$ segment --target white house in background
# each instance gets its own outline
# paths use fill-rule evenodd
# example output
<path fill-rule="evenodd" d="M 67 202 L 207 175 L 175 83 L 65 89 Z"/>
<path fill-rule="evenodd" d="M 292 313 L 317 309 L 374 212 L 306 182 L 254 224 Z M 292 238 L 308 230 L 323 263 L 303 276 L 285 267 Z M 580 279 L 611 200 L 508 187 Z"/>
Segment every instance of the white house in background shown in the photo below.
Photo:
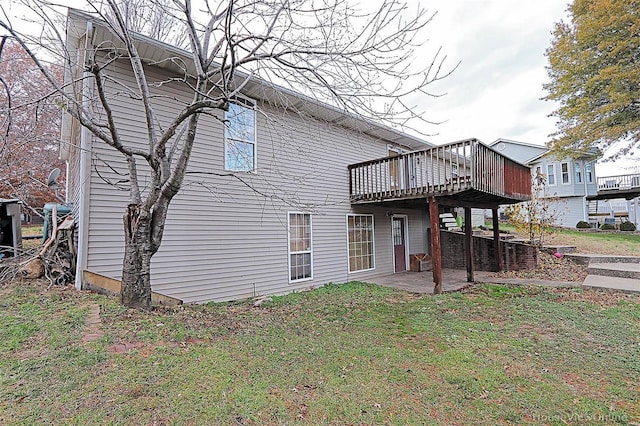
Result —
<path fill-rule="evenodd" d="M 546 176 L 546 189 L 548 196 L 559 199 L 554 207 L 558 209 L 557 225 L 567 227 L 575 227 L 579 221 L 589 222 L 589 203 L 587 197 L 596 196 L 598 189 L 595 166 L 595 157 L 587 156 L 577 159 L 558 159 L 544 146 L 504 139 L 498 139 L 489 145 L 496 151 L 514 160 L 531 167 L 532 177 L 542 175 Z"/>

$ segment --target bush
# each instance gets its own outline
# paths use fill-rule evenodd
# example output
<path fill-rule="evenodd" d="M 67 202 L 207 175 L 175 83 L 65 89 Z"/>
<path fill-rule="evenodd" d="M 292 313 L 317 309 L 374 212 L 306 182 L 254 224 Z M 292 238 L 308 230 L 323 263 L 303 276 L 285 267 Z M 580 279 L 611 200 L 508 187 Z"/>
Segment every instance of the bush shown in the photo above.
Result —
<path fill-rule="evenodd" d="M 616 230 L 615 225 L 608 223 L 603 223 L 600 227 L 601 230 Z"/>
<path fill-rule="evenodd" d="M 622 231 L 634 231 L 636 230 L 636 226 L 633 222 L 627 221 L 620 223 L 619 229 Z"/>
<path fill-rule="evenodd" d="M 588 222 L 584 221 L 580 221 L 576 224 L 576 228 L 581 229 L 587 229 L 591 228 L 591 226 Z"/>

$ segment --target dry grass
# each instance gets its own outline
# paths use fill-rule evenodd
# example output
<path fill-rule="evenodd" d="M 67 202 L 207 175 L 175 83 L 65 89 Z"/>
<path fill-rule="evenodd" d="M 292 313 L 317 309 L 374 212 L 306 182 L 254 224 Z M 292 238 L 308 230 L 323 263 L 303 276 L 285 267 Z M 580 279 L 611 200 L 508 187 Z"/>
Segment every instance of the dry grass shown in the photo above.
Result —
<path fill-rule="evenodd" d="M 548 243 L 551 244 L 576 246 L 579 253 L 613 255 L 640 256 L 640 233 L 620 232 L 588 231 L 566 230 L 560 230 L 548 237 Z"/>
<path fill-rule="evenodd" d="M 587 270 L 586 266 L 579 265 L 565 258 L 559 258 L 541 251 L 538 255 L 538 267 L 532 270 L 510 271 L 505 271 L 493 274 L 494 276 L 504 278 L 519 278 L 557 281 L 576 282 L 583 282 L 587 275 Z"/>
<path fill-rule="evenodd" d="M 588 254 L 620 255 L 627 256 L 640 256 L 640 232 L 602 231 L 597 230 L 595 231 L 588 230 L 582 231 L 572 229 L 556 228 L 549 235 L 545 237 L 545 245 L 555 245 L 576 246 L 578 252 Z M 500 229 L 519 236 L 519 238 L 526 239 L 525 235 L 517 235 L 514 227 L 507 223 L 500 224 Z"/>
<path fill-rule="evenodd" d="M 640 421 L 640 388 L 636 380 L 640 371 L 640 302 L 638 296 L 567 289 L 487 285 L 472 287 L 464 292 L 435 296 L 420 296 L 363 283 L 330 285 L 311 292 L 288 295 L 254 308 L 251 302 L 161 309 L 150 313 L 128 310 L 109 297 L 63 289 L 46 291 L 42 283 L 25 283 L 2 287 L 0 299 L 0 424 L 219 424 L 254 425 L 308 424 L 344 425 L 349 424 L 480 424 L 627 424 Z M 86 334 L 96 332 L 84 322 L 95 319 L 90 307 L 99 305 L 101 336 L 89 341 Z"/>

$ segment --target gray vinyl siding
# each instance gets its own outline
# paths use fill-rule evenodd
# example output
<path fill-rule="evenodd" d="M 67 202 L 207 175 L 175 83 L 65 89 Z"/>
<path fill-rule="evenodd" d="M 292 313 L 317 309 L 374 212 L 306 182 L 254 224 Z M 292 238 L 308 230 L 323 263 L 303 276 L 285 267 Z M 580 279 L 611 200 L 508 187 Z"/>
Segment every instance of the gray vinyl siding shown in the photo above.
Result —
<path fill-rule="evenodd" d="M 66 203 L 71 208 L 71 212 L 76 221 L 79 217 L 79 210 L 81 191 L 81 177 L 80 154 L 80 138 L 79 125 L 78 121 L 74 119 L 72 122 L 73 129 L 77 129 L 76 131 L 72 130 L 70 142 L 69 157 L 67 161 L 67 180 Z M 66 119 L 71 119 L 69 115 Z"/>
<path fill-rule="evenodd" d="M 526 145 L 505 141 L 501 141 L 491 146 L 502 154 L 518 162 L 525 164 L 529 160 L 547 151 L 547 148 L 543 146 L 535 147 L 537 146 Z M 504 146 L 500 145 L 504 143 Z"/>
<path fill-rule="evenodd" d="M 557 225 L 567 227 L 575 227 L 578 221 L 584 220 L 584 212 L 587 208 L 584 196 L 597 194 L 597 181 L 595 173 L 595 164 L 592 164 L 592 168 L 593 178 L 591 183 L 587 182 L 584 160 L 575 160 L 567 159 L 560 161 L 555 160 L 550 157 L 542 157 L 539 161 L 532 163 L 532 172 L 535 176 L 537 166 L 539 166 L 544 174 L 547 174 L 547 165 L 554 165 L 555 169 L 555 185 L 548 185 L 546 188 L 546 195 L 559 198 L 556 207 L 560 212 L 555 222 Z M 567 163 L 569 168 L 569 184 L 562 184 L 562 163 Z M 577 163 L 580 167 L 582 172 L 582 182 L 577 182 L 575 170 Z"/>
<path fill-rule="evenodd" d="M 584 161 L 580 160 L 568 160 L 558 161 L 543 157 L 540 161 L 532 163 L 532 173 L 535 175 L 537 167 L 541 167 L 542 173 L 547 174 L 547 165 L 554 165 L 556 182 L 555 185 L 547 185 L 548 194 L 559 197 L 565 197 L 584 196 L 586 190 L 586 195 L 597 195 L 597 181 L 595 173 L 595 164 L 592 164 L 593 181 L 590 183 L 586 182 L 586 175 L 584 167 Z M 568 163 L 569 171 L 569 184 L 562 184 L 562 163 Z M 582 172 L 582 182 L 576 182 L 575 169 L 576 162 L 580 165 Z"/>
<path fill-rule="evenodd" d="M 79 121 L 68 114 L 63 114 L 62 118 L 63 122 L 63 131 L 61 145 L 61 149 L 68 152 L 67 163 L 66 203 L 70 207 L 72 215 L 77 221 L 80 216 L 80 199 L 82 192 L 82 187 L 81 152 L 81 138 L 82 128 Z M 84 51 L 85 37 L 83 36 L 69 45 L 69 53 L 78 64 L 84 62 Z M 66 78 L 76 81 L 74 86 L 78 93 L 82 92 L 82 67 L 76 67 L 69 69 L 65 69 Z M 72 93 L 71 85 L 65 89 Z"/>
<path fill-rule="evenodd" d="M 348 274 L 346 215 L 354 212 L 349 202 L 347 165 L 368 159 L 386 156 L 389 141 L 379 140 L 307 117 L 275 109 L 258 101 L 257 126 L 257 172 L 238 174 L 255 192 L 233 176 L 187 174 L 181 191 L 172 202 L 167 219 L 162 245 L 152 262 L 152 286 L 154 291 L 190 302 L 224 301 L 269 294 L 280 294 L 336 282 L 393 272 L 390 220 L 384 208 L 358 208 L 357 213 L 375 214 L 375 270 L 360 274 Z M 118 189 L 111 184 L 126 188 L 126 167 L 119 153 L 99 141 L 93 141 L 87 269 L 120 280 L 124 245 L 122 217 L 128 198 L 128 191 Z M 312 213 L 313 280 L 289 284 L 287 234 L 287 214 L 290 210 Z M 202 116 L 188 172 L 224 174 L 224 146 L 223 127 L 214 117 Z M 122 93 L 111 93 L 112 105 L 123 138 L 129 143 L 137 141 L 143 146 L 146 136 L 140 105 Z M 161 122 L 166 124 L 176 111 L 175 99 L 186 99 L 187 92 L 177 82 L 164 84 L 153 104 Z M 424 252 L 423 211 L 393 211 L 409 215 L 409 240 L 411 252 Z M 133 87 L 133 81 L 124 68 L 120 69 L 125 81 Z M 155 77 L 159 80 L 167 77 L 159 72 Z"/>
<path fill-rule="evenodd" d="M 429 221 L 424 219 L 428 217 L 426 211 L 403 209 L 396 209 L 380 207 L 372 208 L 356 208 L 353 214 L 373 214 L 375 227 L 375 269 L 371 270 L 351 272 L 343 281 L 359 280 L 360 281 L 375 277 L 380 275 L 394 273 L 392 234 L 392 219 L 390 215 L 392 213 L 396 215 L 406 215 L 408 220 L 408 254 L 429 252 L 426 243 L 426 230 L 423 226 Z M 346 243 L 346 232 L 344 237 Z M 346 220 L 344 226 L 346 230 Z M 345 247 L 345 257 L 346 255 L 346 245 Z"/>
<path fill-rule="evenodd" d="M 555 223 L 560 226 L 574 228 L 578 221 L 585 220 L 585 208 L 586 208 L 583 197 L 564 197 L 552 206 L 558 209 L 560 213 Z"/>

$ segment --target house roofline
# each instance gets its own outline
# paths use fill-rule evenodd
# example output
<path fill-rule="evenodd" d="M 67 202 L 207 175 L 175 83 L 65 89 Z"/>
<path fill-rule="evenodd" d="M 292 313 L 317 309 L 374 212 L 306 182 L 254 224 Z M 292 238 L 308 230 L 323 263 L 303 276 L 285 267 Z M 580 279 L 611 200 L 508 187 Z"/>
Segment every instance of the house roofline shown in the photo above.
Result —
<path fill-rule="evenodd" d="M 388 126 L 376 122 L 369 118 L 340 109 L 334 106 L 290 89 L 240 71 L 236 71 L 237 78 L 247 81 L 242 91 L 245 96 L 254 97 L 273 105 L 284 107 L 289 110 L 307 114 L 319 120 L 330 122 L 342 127 L 357 131 L 369 136 L 415 149 L 432 147 L 436 145 Z M 134 39 L 140 52 L 151 52 L 158 56 L 152 58 L 146 57 L 146 63 L 175 72 L 185 72 L 189 75 L 193 75 L 193 59 L 188 52 L 175 46 L 138 33 L 134 33 Z M 115 50 L 123 47 L 122 43 L 109 29 L 108 23 L 86 12 L 72 8 L 68 8 L 68 19 L 80 24 L 79 28 L 86 28 L 86 22 L 91 22 L 94 26 L 92 45 L 108 42 L 112 43 L 111 48 Z M 96 31 L 99 27 L 102 31 Z M 140 54 L 144 58 L 144 53 Z"/>
<path fill-rule="evenodd" d="M 519 145 L 535 148 L 540 148 L 548 150 L 548 148 L 544 145 L 537 144 L 528 142 L 525 142 L 513 140 L 503 138 L 499 138 L 489 144 L 489 146 L 493 146 L 496 145 L 501 142 L 509 143 Z"/>
<path fill-rule="evenodd" d="M 573 159 L 577 160 L 583 160 L 596 161 L 597 153 L 589 153 Z M 540 154 L 531 158 L 531 159 L 527 160 L 527 164 L 529 164 L 534 161 L 536 161 L 546 156 L 551 154 L 551 150 L 547 150 L 547 151 Z M 561 161 L 565 159 L 563 158 L 559 158 L 553 154 L 554 160 L 559 161 Z M 564 158 L 568 158 L 570 157 L 566 157 Z"/>

